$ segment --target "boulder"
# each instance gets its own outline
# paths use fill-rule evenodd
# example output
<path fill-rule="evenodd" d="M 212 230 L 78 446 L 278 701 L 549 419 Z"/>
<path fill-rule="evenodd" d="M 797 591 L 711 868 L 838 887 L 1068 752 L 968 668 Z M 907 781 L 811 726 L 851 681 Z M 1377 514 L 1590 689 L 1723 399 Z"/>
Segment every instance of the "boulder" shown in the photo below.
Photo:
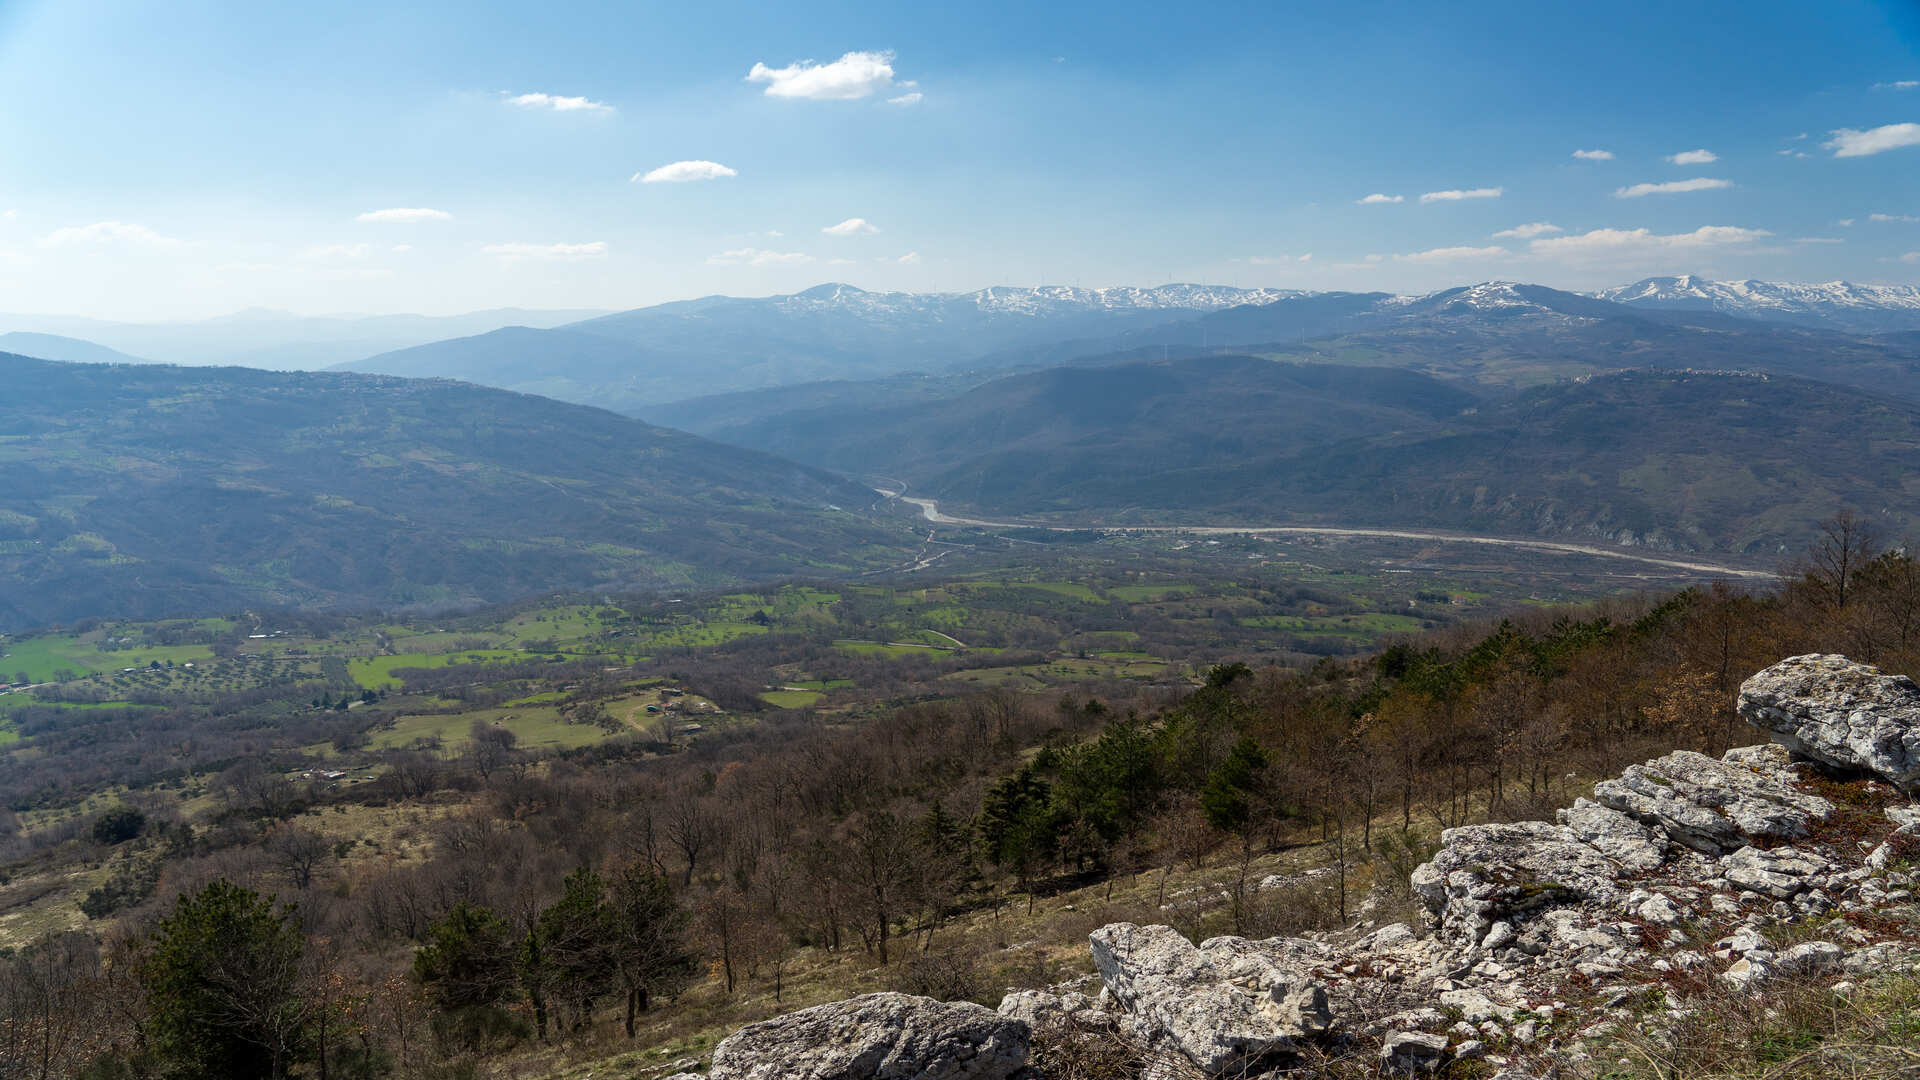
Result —
<path fill-rule="evenodd" d="M 1795 753 L 1843 770 L 1871 772 L 1909 791 L 1920 784 L 1920 687 L 1906 676 L 1884 674 L 1874 667 L 1828 653 L 1791 657 L 1752 676 L 1742 684 L 1737 711 L 1747 721 L 1769 732 L 1774 740 Z"/>
<path fill-rule="evenodd" d="M 1677 751 L 1641 765 L 1628 766 L 1618 778 L 1602 781 L 1595 787 L 1594 801 L 1660 829 L 1673 840 L 1695 850 L 1716 856 L 1760 840 L 1775 842 L 1805 837 L 1811 823 L 1824 820 L 1834 811 L 1831 802 L 1793 787 L 1789 756 L 1781 747 L 1750 747 L 1730 752 L 1720 761 L 1689 751 Z"/>
<path fill-rule="evenodd" d="M 1445 830 L 1436 858 L 1414 870 L 1410 885 L 1432 913 L 1439 917 L 1442 932 L 1459 944 L 1479 944 L 1495 924 L 1551 906 L 1590 900 L 1608 902 L 1618 893 L 1615 865 L 1594 848 L 1580 841 L 1565 827 L 1536 821 L 1459 827 Z"/>
<path fill-rule="evenodd" d="M 1623 870 L 1632 873 L 1646 872 L 1656 868 L 1665 860 L 1667 837 L 1619 811 L 1582 798 L 1576 798 L 1573 807 L 1557 811 L 1558 820 L 1577 838 L 1620 865 Z"/>
<path fill-rule="evenodd" d="M 1321 955 L 1325 947 L 1298 941 L 1251 942 L 1238 938 L 1213 938 L 1197 947 L 1170 927 L 1118 923 L 1096 930 L 1090 937 L 1092 957 L 1113 1000 L 1128 1013 L 1131 1031 L 1151 1047 L 1174 1050 L 1208 1076 L 1248 1074 L 1292 1058 L 1305 1042 L 1324 1036 L 1331 1022 L 1325 987 L 1306 970 L 1306 962 Z"/>
<path fill-rule="evenodd" d="M 1008 1080 L 1025 1067 L 1029 1054 L 1030 1027 L 973 1003 L 943 1003 L 930 998 L 881 992 L 819 1006 L 747 1026 L 722 1041 L 714 1051 L 708 1080 Z"/>
<path fill-rule="evenodd" d="M 1449 1041 L 1448 1036 L 1418 1032 L 1395 1031 L 1386 1036 L 1381 1053 L 1383 1067 L 1390 1072 L 1431 1072 L 1437 1070 L 1445 1058 Z"/>

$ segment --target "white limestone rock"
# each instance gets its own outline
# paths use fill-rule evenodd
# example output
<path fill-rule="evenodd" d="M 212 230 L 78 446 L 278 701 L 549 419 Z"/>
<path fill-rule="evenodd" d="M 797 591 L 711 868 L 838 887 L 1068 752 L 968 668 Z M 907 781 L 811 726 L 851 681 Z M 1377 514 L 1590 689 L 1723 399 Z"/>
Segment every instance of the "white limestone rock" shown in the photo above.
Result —
<path fill-rule="evenodd" d="M 1920 783 L 1920 687 L 1906 676 L 1883 674 L 1875 667 L 1832 654 L 1812 654 L 1788 658 L 1752 676 L 1741 685 L 1738 714 L 1794 752 L 1841 769 L 1868 771 L 1908 790 Z"/>
<path fill-rule="evenodd" d="M 714 1051 L 708 1080 L 1008 1080 L 1027 1066 L 1030 1027 L 973 1003 L 943 1003 L 930 998 L 881 992 L 818 1006 L 746 1026 L 722 1041 Z"/>
<path fill-rule="evenodd" d="M 1292 1058 L 1305 1042 L 1323 1036 L 1332 1022 L 1324 985 L 1306 969 L 1309 961 L 1326 955 L 1323 945 L 1284 938 L 1261 943 L 1226 937 L 1211 939 L 1197 947 L 1170 927 L 1116 923 L 1096 931 L 1090 936 L 1093 959 L 1113 1000 L 1128 1013 L 1133 1031 L 1153 1046 L 1174 1049 L 1209 1077 L 1245 1072 Z"/>
<path fill-rule="evenodd" d="M 1787 841 L 1805 836 L 1811 823 L 1825 820 L 1833 811 L 1831 802 L 1793 787 L 1788 753 L 1780 747 L 1758 747 L 1732 751 L 1720 761 L 1689 751 L 1679 751 L 1640 765 L 1629 766 L 1619 777 L 1596 784 L 1594 801 L 1660 829 L 1674 841 L 1709 855 L 1719 855 L 1758 840 Z"/>

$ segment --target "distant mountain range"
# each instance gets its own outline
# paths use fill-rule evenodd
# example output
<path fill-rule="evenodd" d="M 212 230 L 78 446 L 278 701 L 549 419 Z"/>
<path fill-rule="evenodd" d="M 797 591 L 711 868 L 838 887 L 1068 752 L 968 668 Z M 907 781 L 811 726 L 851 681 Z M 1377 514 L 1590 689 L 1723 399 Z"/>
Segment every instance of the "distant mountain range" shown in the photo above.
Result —
<path fill-rule="evenodd" d="M 1190 318 L 1201 313 L 1302 295 L 1284 290 L 1246 290 L 1219 286 L 1171 285 L 1153 289 L 993 288 L 970 293 L 877 293 L 829 283 L 796 294 L 761 298 L 710 297 L 643 308 L 543 331 L 514 328 L 411 348 L 341 365 L 343 370 L 464 379 L 636 413 L 664 403 L 720 391 L 756 389 L 833 378 L 869 378 L 904 371 L 930 371 L 965 364 L 994 352 L 1070 338 L 1115 334 Z"/>
<path fill-rule="evenodd" d="M 452 337 L 477 334 L 511 325 L 550 327 L 600 315 L 602 311 L 583 309 L 548 311 L 508 308 L 449 316 L 394 315 L 380 316 L 302 316 L 259 308 L 208 320 L 159 323 L 131 323 L 62 316 L 41 316 L 0 313 L 0 331 L 76 339 L 148 361 L 192 365 L 234 365 L 276 370 L 317 370 L 382 352 Z M 68 346 L 46 343 L 43 336 L 38 348 L 30 341 L 0 342 L 6 351 L 49 359 L 83 359 Z"/>
<path fill-rule="evenodd" d="M 873 492 L 821 471 L 578 405 L 457 383 L 338 373 L 280 373 L 234 368 L 66 364 L 0 354 L 0 632 L 100 614 L 140 617 L 268 606 L 433 607 L 503 600 L 547 589 L 692 586 L 798 574 L 831 575 L 880 566 L 905 554 L 906 529 L 866 514 Z"/>

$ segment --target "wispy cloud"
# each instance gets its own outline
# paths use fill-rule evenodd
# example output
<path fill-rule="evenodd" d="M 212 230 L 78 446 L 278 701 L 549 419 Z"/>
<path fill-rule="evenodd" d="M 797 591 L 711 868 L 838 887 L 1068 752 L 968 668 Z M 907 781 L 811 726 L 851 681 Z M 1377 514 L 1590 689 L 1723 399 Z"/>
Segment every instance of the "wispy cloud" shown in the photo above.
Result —
<path fill-rule="evenodd" d="M 643 173 L 636 173 L 629 182 L 654 183 L 677 183 L 707 180 L 738 176 L 736 170 L 716 162 L 704 160 L 689 160 L 674 162 Z"/>
<path fill-rule="evenodd" d="M 1597 161 L 1607 161 L 1614 160 L 1615 156 L 1613 152 L 1602 149 L 1576 149 L 1571 156 L 1578 159 Z"/>
<path fill-rule="evenodd" d="M 1821 145 L 1831 150 L 1836 158 L 1868 156 L 1896 149 L 1920 145 L 1920 123 L 1896 123 L 1865 130 L 1837 129 L 1831 132 L 1833 138 Z"/>
<path fill-rule="evenodd" d="M 1398 195 L 1389 195 L 1381 193 L 1373 193 L 1355 201 L 1360 205 L 1394 204 L 1404 202 L 1404 196 Z"/>
<path fill-rule="evenodd" d="M 1296 256 L 1290 255 L 1250 256 L 1243 259 L 1237 260 L 1251 265 L 1274 265 L 1308 263 L 1312 261 L 1313 256 L 1310 252 Z"/>
<path fill-rule="evenodd" d="M 1719 160 L 1718 155 L 1706 149 L 1697 149 L 1669 155 L 1666 160 L 1676 165 L 1689 165 L 1710 164 Z"/>
<path fill-rule="evenodd" d="M 442 210 L 427 208 L 389 208 L 361 213 L 356 219 L 361 222 L 372 223 L 414 223 L 450 220 L 453 215 Z"/>
<path fill-rule="evenodd" d="M 1874 84 L 1874 90 L 1891 90 L 1902 91 L 1920 88 L 1920 80 L 1897 80 L 1899 81 L 1883 82 Z"/>
<path fill-rule="evenodd" d="M 1909 263 L 1920 263 L 1920 250 L 1903 254 L 1900 258 L 1901 261 Z"/>
<path fill-rule="evenodd" d="M 536 243 L 514 242 L 485 245 L 481 250 L 486 254 L 509 259 L 529 259 L 551 261 L 570 261 L 603 257 L 608 253 L 609 245 L 604 241 L 579 243 Z"/>
<path fill-rule="evenodd" d="M 1494 198 L 1501 197 L 1504 193 L 1504 187 L 1495 187 L 1491 188 L 1461 189 L 1423 193 L 1418 199 L 1423 204 L 1436 202 Z"/>
<path fill-rule="evenodd" d="M 897 264 L 910 265 L 919 264 L 923 259 L 917 251 L 910 251 L 900 256 L 894 260 Z"/>
<path fill-rule="evenodd" d="M 1801 237 L 1792 239 L 1794 244 L 1826 245 L 1846 244 L 1845 238 L 1827 237 Z"/>
<path fill-rule="evenodd" d="M 905 94 L 887 99 L 888 104 L 903 106 L 909 106 L 917 104 L 923 100 L 923 94 L 917 90 Z"/>
<path fill-rule="evenodd" d="M 591 112 L 610 113 L 616 110 L 611 105 L 594 101 L 582 96 L 561 96 L 535 92 L 509 96 L 506 100 L 509 104 L 530 109 L 543 109 L 559 112 Z"/>
<path fill-rule="evenodd" d="M 810 255 L 749 248 L 742 248 L 723 252 L 708 258 L 707 263 L 715 265 L 749 265 L 756 266 L 811 263 L 816 260 Z"/>
<path fill-rule="evenodd" d="M 1620 188 L 1613 193 L 1616 198 L 1635 198 L 1655 194 L 1671 194 L 1730 188 L 1734 186 L 1732 182 L 1724 179 L 1695 178 L 1689 180 L 1658 183 L 1642 183 Z"/>
<path fill-rule="evenodd" d="M 1850 227 L 1854 226 L 1856 219 L 1852 218 L 1836 219 L 1835 224 L 1842 227 Z"/>
<path fill-rule="evenodd" d="M 846 53 L 838 60 L 824 64 L 803 60 L 781 68 L 771 68 L 763 63 L 755 62 L 745 81 L 766 84 L 765 94 L 770 97 L 817 100 L 852 100 L 864 98 L 894 85 L 893 53 L 889 51 L 855 51 Z"/>
<path fill-rule="evenodd" d="M 853 217 L 834 225 L 824 227 L 820 230 L 823 234 L 842 237 L 863 234 L 870 234 L 879 233 L 879 229 L 863 218 Z"/>
<path fill-rule="evenodd" d="M 1672 234 L 1656 234 L 1647 228 L 1627 229 L 1604 228 L 1569 236 L 1535 239 L 1530 246 L 1534 254 L 1579 257 L 1631 254 L 1653 251 L 1693 249 L 1730 246 L 1751 243 L 1773 234 L 1765 230 L 1726 226 L 1703 226 L 1691 232 Z"/>
<path fill-rule="evenodd" d="M 1437 248 L 1419 252 L 1392 255 L 1394 261 L 1425 264 L 1493 259 L 1507 256 L 1511 253 L 1504 247 L 1496 245 L 1485 247 L 1460 246 Z"/>
<path fill-rule="evenodd" d="M 162 235 L 143 225 L 113 221 L 102 221 L 83 226 L 66 227 L 54 230 L 41 240 L 41 246 L 51 248 L 88 247 L 106 247 L 111 246 L 154 249 L 171 249 L 183 246 L 183 241 Z"/>
<path fill-rule="evenodd" d="M 322 245 L 311 247 L 302 252 L 302 258 L 320 261 L 334 261 L 355 260 L 367 257 L 374 250 L 370 243 L 360 242 Z"/>
<path fill-rule="evenodd" d="M 1791 148 L 1785 148 L 1776 151 L 1776 155 L 1780 156 L 1798 159 L 1805 159 L 1811 156 L 1803 151 Z"/>
<path fill-rule="evenodd" d="M 1911 224 L 1920 223 L 1920 216 L 1899 214 L 1871 213 L 1868 218 L 1869 222 L 1880 223 L 1902 223 Z"/>
<path fill-rule="evenodd" d="M 1492 236 L 1496 239 L 1529 239 L 1564 232 L 1560 227 L 1543 222 L 1525 224 L 1496 232 Z"/>

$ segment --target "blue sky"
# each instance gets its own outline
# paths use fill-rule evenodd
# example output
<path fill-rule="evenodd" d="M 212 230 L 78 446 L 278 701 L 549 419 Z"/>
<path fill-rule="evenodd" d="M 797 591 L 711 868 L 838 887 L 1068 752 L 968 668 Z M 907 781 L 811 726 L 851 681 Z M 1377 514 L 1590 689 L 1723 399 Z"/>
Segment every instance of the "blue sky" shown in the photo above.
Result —
<path fill-rule="evenodd" d="M 309 5 L 0 0 L 0 311 L 191 319 L 258 305 L 307 312 L 450 312 L 497 306 L 621 308 L 709 293 L 767 294 L 835 279 L 874 289 L 969 289 L 991 284 L 1143 285 L 1178 280 L 1306 288 L 1421 290 L 1496 277 L 1589 289 L 1662 272 L 1795 280 L 1920 281 L 1920 2 L 1820 3 L 1152 3 L 785 4 Z"/>

